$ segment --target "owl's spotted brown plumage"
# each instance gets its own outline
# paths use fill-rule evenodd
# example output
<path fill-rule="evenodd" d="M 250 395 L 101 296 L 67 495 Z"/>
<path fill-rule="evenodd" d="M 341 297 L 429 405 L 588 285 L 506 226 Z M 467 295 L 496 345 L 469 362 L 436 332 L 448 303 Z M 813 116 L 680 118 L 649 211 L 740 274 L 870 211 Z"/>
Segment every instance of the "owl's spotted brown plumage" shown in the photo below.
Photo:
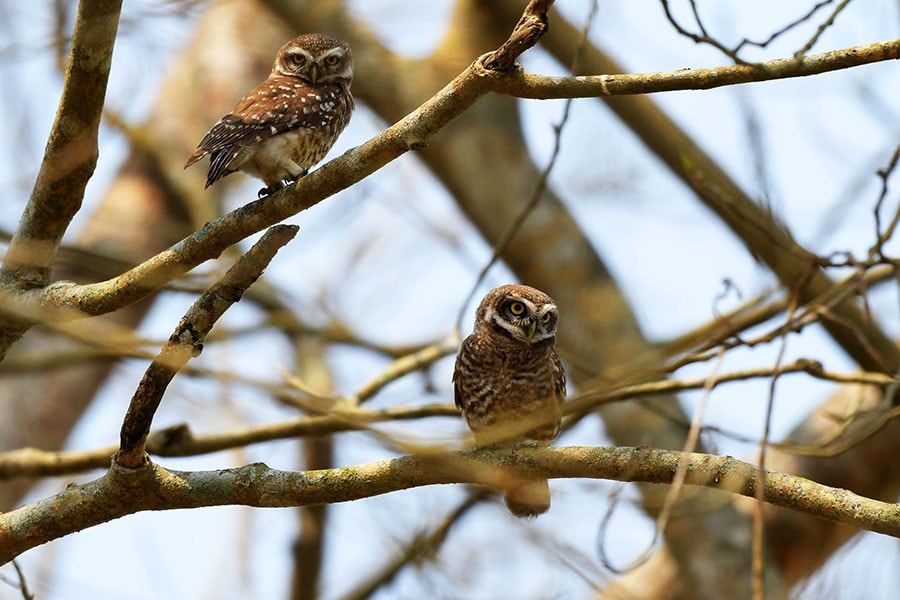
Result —
<path fill-rule="evenodd" d="M 354 105 L 350 90 L 353 72 L 353 58 L 349 44 L 320 33 L 302 35 L 289 41 L 279 50 L 269 77 L 239 102 L 232 113 L 222 117 L 203 138 L 185 166 L 190 166 L 209 154 L 211 158 L 205 187 L 236 171 L 241 171 L 262 179 L 268 186 L 260 191 L 260 196 L 274 192 L 301 177 L 325 156 L 349 121 Z"/>
<path fill-rule="evenodd" d="M 547 446 L 558 436 L 566 381 L 563 366 L 554 349 L 558 315 L 556 304 L 547 294 L 529 286 L 519 285 L 506 285 L 488 292 L 477 309 L 474 332 L 463 341 L 456 361 L 453 379 L 456 406 L 460 408 L 478 446 L 514 446 L 529 442 Z M 550 505 L 550 491 L 546 479 L 526 482 L 506 491 L 506 504 L 514 515 L 522 517 L 534 516 L 546 512 Z"/>

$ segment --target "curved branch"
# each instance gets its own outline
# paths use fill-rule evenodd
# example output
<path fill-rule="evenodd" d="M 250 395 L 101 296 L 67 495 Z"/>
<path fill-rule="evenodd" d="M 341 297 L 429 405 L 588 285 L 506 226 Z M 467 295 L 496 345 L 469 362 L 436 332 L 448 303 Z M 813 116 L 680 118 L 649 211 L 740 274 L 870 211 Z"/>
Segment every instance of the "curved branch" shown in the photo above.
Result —
<path fill-rule="evenodd" d="M 150 364 L 132 398 L 122 425 L 120 449 L 115 456 L 115 461 L 125 467 L 137 468 L 145 460 L 145 448 L 153 417 L 172 378 L 190 359 L 200 354 L 208 334 L 218 319 L 234 304 L 240 300 L 245 290 L 258 279 L 278 250 L 294 238 L 299 228 L 295 226 L 277 225 L 268 230 L 264 236 L 227 271 L 225 275 L 206 292 L 190 307 L 161 351 L 158 357 Z"/>
<path fill-rule="evenodd" d="M 760 471 L 752 465 L 733 458 L 645 448 L 619 447 L 571 447 L 498 451 L 481 450 L 424 455 L 413 455 L 347 467 L 305 472 L 278 471 L 259 463 L 232 469 L 200 472 L 170 471 L 149 462 L 136 470 L 113 466 L 105 476 L 83 485 L 71 485 L 57 495 L 0 515 L 0 564 L 6 563 L 27 550 L 60 537 L 136 512 L 232 505 L 263 507 L 288 507 L 350 501 L 428 485 L 458 483 L 474 483 L 501 490 L 511 477 L 584 478 L 670 484 L 679 465 L 686 465 L 685 484 L 707 487 L 753 498 Z M 877 501 L 799 477 L 775 472 L 765 472 L 763 498 L 768 503 L 870 531 L 900 537 L 900 505 Z"/>

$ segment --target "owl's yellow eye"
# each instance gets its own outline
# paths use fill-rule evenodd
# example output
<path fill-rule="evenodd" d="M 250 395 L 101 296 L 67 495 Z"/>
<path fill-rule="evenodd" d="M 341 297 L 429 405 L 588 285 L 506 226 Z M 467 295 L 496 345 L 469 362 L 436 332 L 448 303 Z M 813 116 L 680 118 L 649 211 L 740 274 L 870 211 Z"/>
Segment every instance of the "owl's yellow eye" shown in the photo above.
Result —
<path fill-rule="evenodd" d="M 546 312 L 541 318 L 541 322 L 544 324 L 548 324 L 551 320 L 552 316 L 550 312 Z"/>
<path fill-rule="evenodd" d="M 510 311 L 513 315 L 518 316 L 522 315 L 525 311 L 525 307 L 523 303 L 516 301 L 511 303 L 509 307 Z"/>
<path fill-rule="evenodd" d="M 334 55 L 330 55 L 324 59 L 324 63 L 329 66 L 333 66 L 337 65 L 340 59 L 338 56 Z"/>
<path fill-rule="evenodd" d="M 292 63 L 297 66 L 303 66 L 306 62 L 306 57 L 302 55 L 298 54 L 292 54 L 291 59 Z"/>

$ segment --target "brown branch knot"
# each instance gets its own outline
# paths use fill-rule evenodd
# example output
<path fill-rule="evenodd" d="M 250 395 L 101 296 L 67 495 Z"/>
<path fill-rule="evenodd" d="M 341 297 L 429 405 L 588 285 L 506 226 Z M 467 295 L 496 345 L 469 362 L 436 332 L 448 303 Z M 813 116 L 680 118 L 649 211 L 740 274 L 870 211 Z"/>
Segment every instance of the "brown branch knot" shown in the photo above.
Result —
<path fill-rule="evenodd" d="M 522 53 L 536 45 L 549 28 L 547 13 L 553 0 L 531 0 L 507 41 L 497 50 L 490 54 L 483 60 L 482 65 L 489 71 L 510 71 L 515 65 L 515 61 Z"/>

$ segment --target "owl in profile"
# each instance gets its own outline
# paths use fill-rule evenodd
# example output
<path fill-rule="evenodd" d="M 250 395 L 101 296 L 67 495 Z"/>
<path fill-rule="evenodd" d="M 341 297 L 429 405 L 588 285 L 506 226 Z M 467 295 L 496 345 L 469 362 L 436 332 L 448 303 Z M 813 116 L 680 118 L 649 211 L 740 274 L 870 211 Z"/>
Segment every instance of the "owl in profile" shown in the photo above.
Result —
<path fill-rule="evenodd" d="M 210 163 L 205 187 L 234 172 L 241 171 L 264 180 L 266 187 L 259 192 L 261 198 L 297 180 L 324 157 L 348 123 L 355 105 L 350 90 L 353 73 L 353 56 L 348 43 L 319 33 L 300 35 L 286 43 L 278 52 L 269 77 L 237 103 L 233 112 L 221 118 L 204 137 L 186 163 L 185 169 L 209 154 Z"/>
<path fill-rule="evenodd" d="M 490 291 L 483 299 L 477 310 L 474 331 L 462 343 L 456 360 L 453 378 L 455 402 L 462 413 L 479 447 L 514 447 L 524 445 L 550 445 L 558 435 L 566 389 L 566 379 L 563 366 L 555 350 L 558 310 L 552 298 L 540 290 L 524 285 L 505 285 Z M 524 481 L 514 488 L 505 490 L 505 501 L 511 513 L 520 517 L 532 517 L 546 512 L 550 505 L 550 491 L 547 479 Z"/>

